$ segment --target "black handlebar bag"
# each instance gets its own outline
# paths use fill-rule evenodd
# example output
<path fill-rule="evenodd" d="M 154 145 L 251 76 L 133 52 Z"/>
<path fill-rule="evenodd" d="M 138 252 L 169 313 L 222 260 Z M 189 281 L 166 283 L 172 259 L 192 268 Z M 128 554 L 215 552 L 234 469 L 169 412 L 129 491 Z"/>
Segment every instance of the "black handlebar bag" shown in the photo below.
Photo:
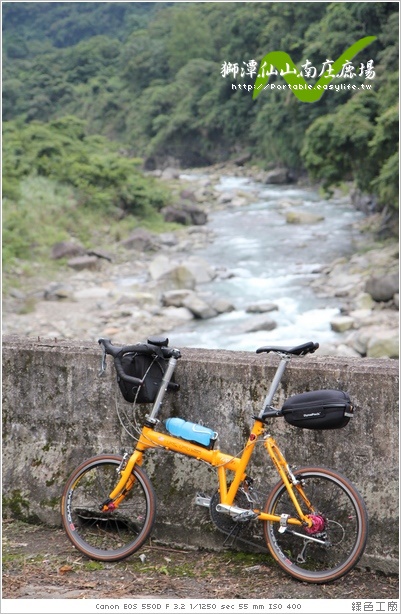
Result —
<path fill-rule="evenodd" d="M 125 381 L 117 375 L 117 380 L 122 394 L 125 400 L 131 403 L 153 403 L 155 400 L 162 381 L 163 377 L 168 361 L 156 354 L 152 355 L 132 352 L 126 354 L 122 357 L 121 362 L 124 371 L 127 375 L 141 379 L 145 379 L 143 385 L 139 388 L 131 383 Z"/>

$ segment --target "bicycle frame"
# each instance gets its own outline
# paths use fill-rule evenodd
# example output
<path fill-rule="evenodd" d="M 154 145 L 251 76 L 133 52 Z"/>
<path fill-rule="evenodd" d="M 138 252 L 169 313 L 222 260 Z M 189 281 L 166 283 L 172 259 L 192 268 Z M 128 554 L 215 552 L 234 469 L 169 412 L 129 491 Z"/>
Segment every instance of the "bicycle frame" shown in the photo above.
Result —
<path fill-rule="evenodd" d="M 264 436 L 264 446 L 285 486 L 297 512 L 298 518 L 285 518 L 285 524 L 300 526 L 312 526 L 312 522 L 309 516 L 304 514 L 294 492 L 295 489 L 308 508 L 308 514 L 313 514 L 315 511 L 306 496 L 299 481 L 295 478 L 277 444 L 271 435 L 265 435 L 265 425 L 261 418 L 271 406 L 272 401 L 290 357 L 281 353 L 281 359 L 259 415 L 255 420 L 250 434 L 242 455 L 238 457 L 223 453 L 219 450 L 211 450 L 183 439 L 155 431 L 154 427 L 158 422 L 156 418 L 177 362 L 177 358 L 171 357 L 151 413 L 142 429 L 136 448 L 121 472 L 121 478 L 105 503 L 103 508 L 106 512 L 110 503 L 115 509 L 123 499 L 134 482 L 129 480 L 135 464 L 142 465 L 144 452 L 149 449 L 156 448 L 161 448 L 203 461 L 217 469 L 220 497 L 220 503 L 228 514 L 233 510 L 233 515 L 241 513 L 241 509 L 234 507 L 233 503 L 239 487 L 246 477 L 246 470 L 257 442 L 262 435 Z M 265 513 L 255 508 L 253 512 L 257 520 L 277 522 L 283 521 L 281 516 Z M 234 476 L 229 486 L 227 482 L 227 470 L 233 472 Z"/>
<path fill-rule="evenodd" d="M 249 462 L 259 437 L 264 434 L 265 426 L 256 419 L 241 457 L 235 457 L 224 453 L 219 450 L 210 450 L 182 439 L 158 432 L 148 426 L 144 426 L 135 450 L 122 471 L 120 480 L 115 488 L 110 494 L 109 500 L 116 508 L 131 486 L 129 480 L 135 464 L 142 465 L 144 452 L 149 449 L 156 448 L 161 448 L 185 455 L 207 463 L 217 469 L 220 497 L 220 503 L 226 506 L 232 506 L 239 487 L 246 477 L 246 468 Z M 268 435 L 264 438 L 264 445 L 274 465 L 285 485 L 300 518 L 288 518 L 286 522 L 291 525 L 300 526 L 304 525 L 311 526 L 312 522 L 303 512 L 294 493 L 295 488 L 306 504 L 310 513 L 314 512 L 313 508 L 303 492 L 298 480 L 292 474 L 285 459 L 272 436 Z M 269 514 L 254 509 L 255 519 L 267 521 L 280 522 L 281 516 Z M 227 470 L 233 472 L 234 476 L 229 488 L 227 484 Z"/>

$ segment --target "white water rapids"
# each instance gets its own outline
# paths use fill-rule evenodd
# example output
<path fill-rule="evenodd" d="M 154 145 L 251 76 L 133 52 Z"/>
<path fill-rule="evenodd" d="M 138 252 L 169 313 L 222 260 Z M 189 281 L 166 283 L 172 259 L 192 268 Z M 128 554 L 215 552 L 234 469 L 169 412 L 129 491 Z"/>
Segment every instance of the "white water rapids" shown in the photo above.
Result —
<path fill-rule="evenodd" d="M 242 178 L 226 176 L 221 178 L 216 188 L 224 193 L 250 190 L 255 197 L 249 206 L 210 213 L 208 224 L 215 234 L 215 241 L 205 249 L 197 251 L 196 255 L 203 258 L 212 266 L 230 273 L 218 277 L 210 283 L 197 286 L 197 291 L 210 293 L 227 299 L 235 305 L 235 311 L 205 320 L 195 320 L 169 332 L 172 345 L 179 346 L 254 351 L 258 346 L 275 343 L 285 345 L 308 341 L 329 342 L 340 337 L 330 329 L 330 320 L 339 313 L 340 299 L 320 298 L 310 285 L 324 266 L 341 256 L 352 253 L 357 232 L 352 224 L 362 216 L 343 198 L 325 200 L 313 189 L 285 186 L 269 186 Z M 275 303 L 279 309 L 268 314 L 278 324 L 274 330 L 243 333 L 239 329 L 253 314 L 245 312 L 248 305 L 262 301 Z M 325 218 L 318 223 L 290 224 L 286 222 L 285 211 L 291 209 L 320 215 Z"/>

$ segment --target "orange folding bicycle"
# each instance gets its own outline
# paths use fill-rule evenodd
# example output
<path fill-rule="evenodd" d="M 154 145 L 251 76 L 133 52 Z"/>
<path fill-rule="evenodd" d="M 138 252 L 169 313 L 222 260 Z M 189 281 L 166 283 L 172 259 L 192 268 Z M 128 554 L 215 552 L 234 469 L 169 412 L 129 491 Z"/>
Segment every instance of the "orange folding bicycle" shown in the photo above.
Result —
<path fill-rule="evenodd" d="M 294 347 L 261 347 L 256 353 L 275 352 L 281 359 L 259 414 L 255 418 L 249 437 L 240 456 L 234 456 L 215 449 L 217 435 L 211 429 L 176 418 L 168 418 L 163 425 L 157 418 L 167 388 L 179 388 L 172 380 L 177 362 L 181 355 L 178 349 L 168 347 L 168 339 L 153 336 L 147 343 L 118 347 L 105 338 L 98 341 L 103 347 L 102 373 L 105 369 L 107 353 L 113 357 L 121 392 L 127 401 L 153 403 L 151 413 L 147 415 L 132 455 L 101 454 L 85 461 L 73 471 L 64 488 L 61 504 L 62 522 L 69 539 L 80 552 L 92 559 L 111 562 L 126 558 L 142 547 L 150 535 L 156 514 L 156 496 L 151 482 L 142 465 L 147 449 L 161 448 L 205 462 L 216 469 L 218 488 L 212 497 L 199 496 L 199 503 L 209 507 L 211 520 L 226 532 L 235 534 L 236 530 L 252 522 L 262 521 L 264 538 L 269 550 L 281 568 L 296 579 L 312 583 L 324 583 L 336 580 L 353 569 L 364 552 L 368 535 L 368 518 L 364 502 L 353 483 L 333 469 L 311 466 L 292 471 L 274 439 L 267 431 L 267 425 L 271 419 L 282 417 L 290 424 L 299 428 L 330 429 L 344 427 L 353 415 L 352 405 L 347 394 L 336 390 L 324 390 L 304 393 L 288 398 L 280 409 L 274 409 L 271 404 L 288 362 L 294 355 L 300 357 L 315 351 L 320 345 L 310 342 Z M 262 438 L 264 447 L 280 477 L 263 504 L 246 471 L 256 444 Z"/>

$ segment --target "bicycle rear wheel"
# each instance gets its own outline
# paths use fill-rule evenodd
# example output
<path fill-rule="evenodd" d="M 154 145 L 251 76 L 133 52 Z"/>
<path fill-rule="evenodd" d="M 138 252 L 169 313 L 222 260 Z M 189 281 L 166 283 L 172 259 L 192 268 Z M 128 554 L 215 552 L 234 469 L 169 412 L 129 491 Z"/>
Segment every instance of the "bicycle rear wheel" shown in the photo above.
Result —
<path fill-rule="evenodd" d="M 128 557 L 142 546 L 151 532 L 156 514 L 156 497 L 151 483 L 145 472 L 139 467 L 135 466 L 131 475 L 134 479 L 133 484 L 115 510 L 102 512 L 102 505 L 116 486 L 120 476 L 117 470 L 122 460 L 122 456 L 112 455 L 100 455 L 84 461 L 71 475 L 64 489 L 61 504 L 62 522 L 67 535 L 76 548 L 89 558 L 101 561 L 117 561 Z"/>
<path fill-rule="evenodd" d="M 368 534 L 368 518 L 365 505 L 359 493 L 349 480 L 333 470 L 322 468 L 302 468 L 293 473 L 300 480 L 303 490 L 313 507 L 315 526 L 312 530 L 302 527 L 288 525 L 283 532 L 278 522 L 264 521 L 264 536 L 269 550 L 281 568 L 296 579 L 312 583 L 324 583 L 336 580 L 354 568 L 365 550 Z M 284 484 L 281 480 L 273 489 L 269 496 L 264 509 L 269 514 L 297 516 L 292 502 Z M 312 514 L 303 501 L 297 496 L 304 514 Z"/>

